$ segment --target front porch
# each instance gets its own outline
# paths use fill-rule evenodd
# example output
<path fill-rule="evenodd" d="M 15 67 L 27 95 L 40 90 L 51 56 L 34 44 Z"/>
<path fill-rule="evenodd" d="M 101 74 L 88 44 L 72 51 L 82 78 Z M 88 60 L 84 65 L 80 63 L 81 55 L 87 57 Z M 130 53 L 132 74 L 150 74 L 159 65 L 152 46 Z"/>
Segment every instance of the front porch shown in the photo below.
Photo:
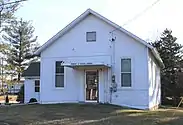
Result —
<path fill-rule="evenodd" d="M 78 83 L 75 83 L 80 85 L 79 88 L 79 95 L 78 100 L 79 102 L 90 103 L 106 103 L 110 100 L 108 99 L 109 89 L 109 83 L 110 85 L 109 79 L 109 75 L 111 66 L 107 64 L 101 63 L 70 63 L 64 64 L 65 63 L 61 64 L 65 67 L 74 69 L 75 77 L 76 78 Z"/>

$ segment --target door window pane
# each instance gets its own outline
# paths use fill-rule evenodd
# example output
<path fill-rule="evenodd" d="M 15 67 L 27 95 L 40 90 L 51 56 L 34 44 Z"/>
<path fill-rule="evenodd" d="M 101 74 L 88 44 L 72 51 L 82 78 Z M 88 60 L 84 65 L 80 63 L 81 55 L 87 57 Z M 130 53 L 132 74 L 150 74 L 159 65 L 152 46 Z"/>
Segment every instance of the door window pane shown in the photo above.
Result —
<path fill-rule="evenodd" d="M 86 84 L 86 100 L 90 100 L 97 101 L 98 99 L 98 72 L 96 71 L 86 71 L 86 82 L 85 80 Z"/>

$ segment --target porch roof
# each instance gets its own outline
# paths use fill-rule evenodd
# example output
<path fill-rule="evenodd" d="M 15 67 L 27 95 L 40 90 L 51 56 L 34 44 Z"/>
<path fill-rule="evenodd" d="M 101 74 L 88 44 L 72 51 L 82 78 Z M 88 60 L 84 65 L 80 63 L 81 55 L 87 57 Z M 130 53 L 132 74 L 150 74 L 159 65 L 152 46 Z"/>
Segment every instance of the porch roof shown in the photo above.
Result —
<path fill-rule="evenodd" d="M 102 63 L 63 63 L 62 65 L 66 67 L 75 68 L 109 68 L 112 66 L 110 64 Z"/>

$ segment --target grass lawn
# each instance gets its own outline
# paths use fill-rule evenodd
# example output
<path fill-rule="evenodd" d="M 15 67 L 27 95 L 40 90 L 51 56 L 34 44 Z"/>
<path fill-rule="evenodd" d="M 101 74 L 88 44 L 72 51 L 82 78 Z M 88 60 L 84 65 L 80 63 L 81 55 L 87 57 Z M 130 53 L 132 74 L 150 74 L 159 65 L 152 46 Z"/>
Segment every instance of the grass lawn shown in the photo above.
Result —
<path fill-rule="evenodd" d="M 70 104 L 40 105 L 35 105 L 14 106 L 8 107 L 0 107 L 0 125 L 183 125 L 183 109 L 160 109 L 156 111 L 148 111 L 136 110 L 126 109 L 121 107 L 109 105 L 95 104 L 97 105 L 91 104 Z M 175 113 L 173 117 L 173 115 L 174 111 Z"/>

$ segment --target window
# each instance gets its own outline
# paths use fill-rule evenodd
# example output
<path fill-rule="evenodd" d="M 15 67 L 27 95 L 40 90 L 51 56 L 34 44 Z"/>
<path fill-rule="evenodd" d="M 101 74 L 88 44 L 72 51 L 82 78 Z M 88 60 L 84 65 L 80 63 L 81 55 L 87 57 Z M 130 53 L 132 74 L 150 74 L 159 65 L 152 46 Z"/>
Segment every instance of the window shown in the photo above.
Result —
<path fill-rule="evenodd" d="M 62 61 L 56 61 L 56 68 L 55 72 L 56 70 L 55 77 L 55 87 L 64 87 L 64 66 L 60 65 L 62 64 Z"/>
<path fill-rule="evenodd" d="M 96 32 L 87 32 L 86 35 L 87 42 L 95 42 L 96 40 Z"/>
<path fill-rule="evenodd" d="M 35 92 L 40 92 L 40 81 L 39 80 L 35 80 Z"/>
<path fill-rule="evenodd" d="M 124 87 L 131 87 L 131 59 L 121 59 L 121 86 Z"/>

